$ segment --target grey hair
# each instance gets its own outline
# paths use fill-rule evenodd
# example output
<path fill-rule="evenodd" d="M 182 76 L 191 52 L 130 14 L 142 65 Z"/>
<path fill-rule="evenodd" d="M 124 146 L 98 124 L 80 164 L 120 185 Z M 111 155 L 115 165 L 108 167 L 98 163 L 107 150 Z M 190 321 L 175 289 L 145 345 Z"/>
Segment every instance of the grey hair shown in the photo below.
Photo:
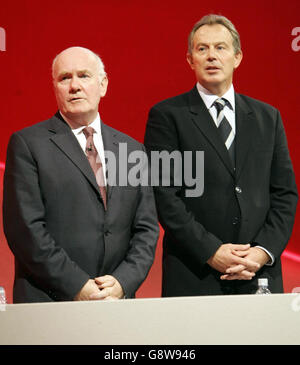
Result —
<path fill-rule="evenodd" d="M 83 47 L 79 47 L 79 46 L 77 47 L 70 47 L 64 50 L 55 56 L 55 57 L 52 62 L 52 76 L 54 79 L 54 70 L 55 64 L 58 58 L 61 54 L 62 53 L 68 49 L 73 48 L 78 48 L 87 51 L 92 54 L 95 58 L 97 62 L 99 71 L 99 76 L 106 76 L 105 67 L 103 62 L 99 55 L 88 49 Z"/>
<path fill-rule="evenodd" d="M 188 37 L 188 53 L 190 54 L 192 53 L 193 43 L 193 39 L 196 32 L 201 26 L 205 25 L 209 25 L 220 24 L 227 28 L 229 31 L 232 37 L 235 54 L 239 53 L 241 50 L 241 43 L 239 34 L 232 22 L 230 20 L 223 16 L 214 14 L 208 14 L 210 15 L 206 15 L 199 20 L 194 26 Z"/>

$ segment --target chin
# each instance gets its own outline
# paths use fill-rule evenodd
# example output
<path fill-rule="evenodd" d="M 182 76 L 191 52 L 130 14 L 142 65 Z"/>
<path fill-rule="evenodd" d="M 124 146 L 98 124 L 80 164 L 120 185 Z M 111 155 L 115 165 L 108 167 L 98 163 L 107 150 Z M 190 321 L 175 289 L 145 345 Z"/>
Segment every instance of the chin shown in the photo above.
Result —
<path fill-rule="evenodd" d="M 216 74 L 217 75 L 209 75 L 206 79 L 207 82 L 216 83 L 221 83 L 225 80 L 223 78 Z"/>
<path fill-rule="evenodd" d="M 205 79 L 204 85 L 215 87 L 223 84 L 224 82 L 224 80 L 217 77 L 214 77 L 210 78 L 206 80 Z"/>
<path fill-rule="evenodd" d="M 79 114 L 77 115 L 89 113 L 89 111 L 84 109 L 85 108 L 78 108 L 80 107 L 76 108 L 77 107 L 70 109 L 66 112 L 71 115 L 74 115 Z"/>

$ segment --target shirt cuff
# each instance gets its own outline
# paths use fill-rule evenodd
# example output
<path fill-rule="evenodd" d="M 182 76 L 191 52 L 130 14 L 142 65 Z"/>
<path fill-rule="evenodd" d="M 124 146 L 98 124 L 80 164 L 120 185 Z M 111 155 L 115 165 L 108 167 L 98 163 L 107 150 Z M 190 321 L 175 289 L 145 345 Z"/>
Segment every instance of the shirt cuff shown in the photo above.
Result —
<path fill-rule="evenodd" d="M 261 246 L 258 245 L 253 247 L 257 247 L 261 249 L 267 253 L 270 259 L 269 260 L 265 265 L 268 266 L 272 266 L 274 264 L 275 260 L 275 259 L 272 253 L 271 254 L 268 250 Z"/>

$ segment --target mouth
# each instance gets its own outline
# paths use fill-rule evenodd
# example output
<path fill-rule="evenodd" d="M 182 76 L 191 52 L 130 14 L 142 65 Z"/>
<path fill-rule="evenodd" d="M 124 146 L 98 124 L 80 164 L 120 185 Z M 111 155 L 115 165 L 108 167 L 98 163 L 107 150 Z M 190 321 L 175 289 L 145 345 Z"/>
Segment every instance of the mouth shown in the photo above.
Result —
<path fill-rule="evenodd" d="M 220 70 L 220 68 L 216 66 L 209 66 L 205 68 L 206 71 L 211 72 L 215 72 Z"/>
<path fill-rule="evenodd" d="M 69 98 L 69 102 L 75 102 L 83 100 L 83 98 L 78 97 L 74 97 L 70 99 Z"/>

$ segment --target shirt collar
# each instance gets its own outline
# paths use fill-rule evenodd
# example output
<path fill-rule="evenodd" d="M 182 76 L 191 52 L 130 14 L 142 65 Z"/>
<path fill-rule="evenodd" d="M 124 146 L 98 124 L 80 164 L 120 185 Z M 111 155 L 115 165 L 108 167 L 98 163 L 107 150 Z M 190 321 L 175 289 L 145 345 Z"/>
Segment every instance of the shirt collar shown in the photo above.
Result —
<path fill-rule="evenodd" d="M 198 81 L 196 85 L 199 93 L 201 97 L 207 108 L 208 109 L 210 109 L 213 105 L 215 101 L 220 97 L 218 96 L 213 94 L 202 86 Z M 221 97 L 227 99 L 230 103 L 232 107 L 233 111 L 235 111 L 235 96 L 233 84 L 232 83 L 229 89 L 223 96 Z"/>
<path fill-rule="evenodd" d="M 99 113 L 97 113 L 97 115 L 93 122 L 88 125 L 88 126 L 93 128 L 95 131 L 95 133 L 99 134 L 101 137 L 101 122 Z M 75 135 L 77 135 L 81 134 L 83 130 L 86 126 L 82 126 L 78 128 L 72 130 Z"/>

